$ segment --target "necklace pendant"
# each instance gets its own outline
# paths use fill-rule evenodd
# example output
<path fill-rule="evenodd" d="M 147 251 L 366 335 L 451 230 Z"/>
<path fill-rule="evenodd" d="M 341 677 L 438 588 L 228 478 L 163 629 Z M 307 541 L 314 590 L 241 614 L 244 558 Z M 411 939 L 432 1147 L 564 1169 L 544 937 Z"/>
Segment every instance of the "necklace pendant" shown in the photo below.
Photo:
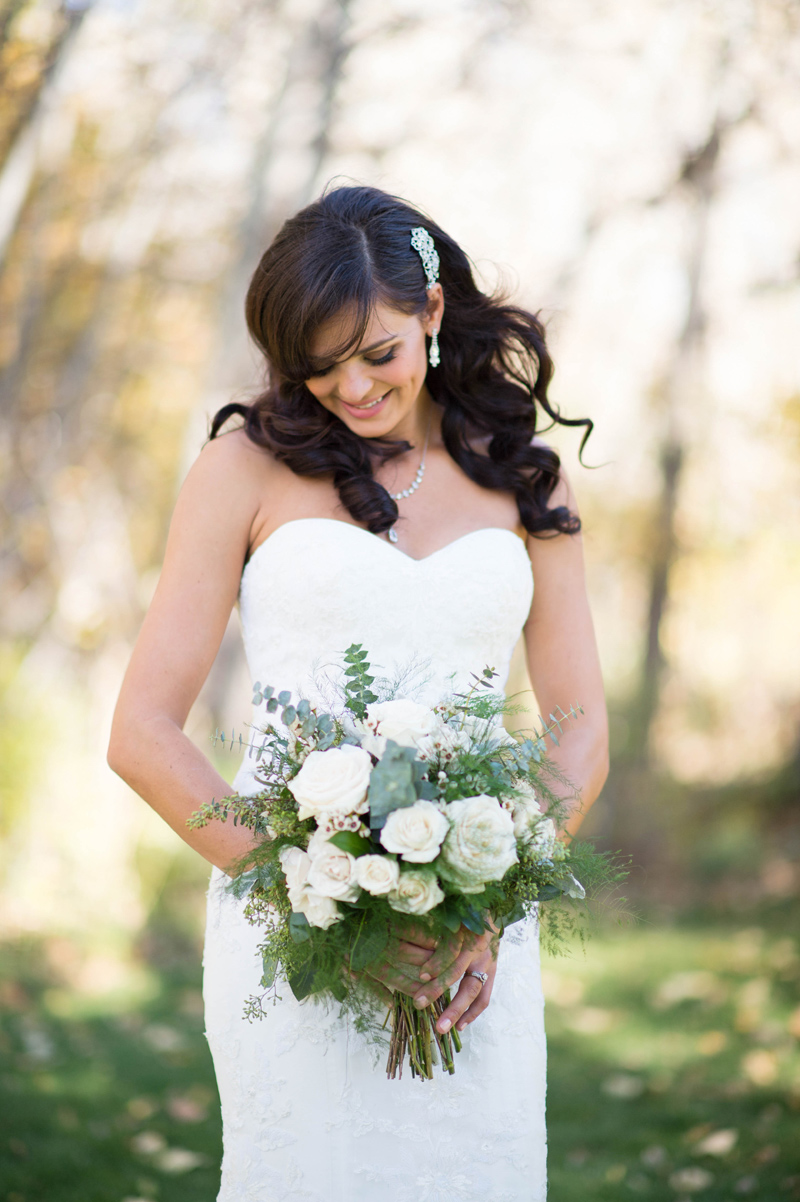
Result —
<path fill-rule="evenodd" d="M 394 527 L 390 527 L 388 531 L 388 537 L 390 542 L 394 543 L 398 543 L 398 535 Z"/>

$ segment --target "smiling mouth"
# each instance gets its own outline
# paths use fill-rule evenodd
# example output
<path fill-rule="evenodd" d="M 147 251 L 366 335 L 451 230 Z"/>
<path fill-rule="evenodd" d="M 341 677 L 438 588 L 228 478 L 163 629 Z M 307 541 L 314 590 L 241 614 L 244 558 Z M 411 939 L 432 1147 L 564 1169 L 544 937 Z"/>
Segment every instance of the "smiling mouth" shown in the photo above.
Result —
<path fill-rule="evenodd" d="M 368 410 L 373 408 L 385 400 L 389 393 L 387 393 L 366 404 L 360 405 L 354 405 L 343 402 L 347 408 L 361 410 Z"/>

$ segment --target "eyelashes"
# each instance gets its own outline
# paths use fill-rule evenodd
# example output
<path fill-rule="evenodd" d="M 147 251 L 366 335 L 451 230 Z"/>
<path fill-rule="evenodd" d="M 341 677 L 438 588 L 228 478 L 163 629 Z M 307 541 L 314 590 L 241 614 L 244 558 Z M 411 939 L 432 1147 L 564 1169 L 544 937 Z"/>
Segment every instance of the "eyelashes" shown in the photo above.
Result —
<path fill-rule="evenodd" d="M 365 357 L 365 362 L 374 366 L 379 366 L 387 364 L 395 358 L 395 348 L 391 348 L 388 352 L 380 358 L 374 359 Z M 335 363 L 326 367 L 322 367 L 311 373 L 310 378 L 319 378 L 328 375 Z"/>

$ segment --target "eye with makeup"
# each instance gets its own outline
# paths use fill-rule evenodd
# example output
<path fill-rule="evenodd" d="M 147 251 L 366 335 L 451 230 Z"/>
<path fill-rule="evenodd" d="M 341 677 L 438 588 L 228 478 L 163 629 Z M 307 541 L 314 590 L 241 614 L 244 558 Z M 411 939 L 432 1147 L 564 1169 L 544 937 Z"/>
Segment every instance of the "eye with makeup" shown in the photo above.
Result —
<path fill-rule="evenodd" d="M 367 356 L 363 356 L 365 362 L 373 366 L 379 366 L 384 365 L 392 361 L 395 357 L 395 353 L 396 347 L 392 346 L 385 354 L 378 358 L 371 358 Z M 311 372 L 308 378 L 311 379 L 323 377 L 328 374 L 337 365 L 334 363 L 326 366 L 322 366 Z"/>
<path fill-rule="evenodd" d="M 395 356 L 395 348 L 393 347 L 381 357 L 376 359 L 364 357 L 366 362 L 374 366 L 384 365 L 393 360 Z"/>

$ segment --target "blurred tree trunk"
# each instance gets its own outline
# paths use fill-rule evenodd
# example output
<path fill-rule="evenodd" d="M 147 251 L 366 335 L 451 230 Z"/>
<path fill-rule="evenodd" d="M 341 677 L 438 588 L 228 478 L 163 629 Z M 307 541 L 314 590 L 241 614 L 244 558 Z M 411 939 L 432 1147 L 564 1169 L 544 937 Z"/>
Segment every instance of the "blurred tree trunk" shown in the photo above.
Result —
<path fill-rule="evenodd" d="M 713 201 L 714 173 L 720 150 L 721 134 L 719 125 L 715 124 L 706 143 L 699 151 L 685 159 L 678 182 L 688 190 L 688 229 L 686 272 L 688 294 L 685 318 L 669 373 L 661 387 L 663 435 L 658 457 L 661 479 L 660 494 L 653 527 L 652 556 L 649 566 L 648 604 L 641 672 L 631 716 L 629 743 L 632 761 L 639 767 L 648 767 L 652 757 L 651 734 L 654 719 L 657 713 L 666 663 L 661 640 L 662 627 L 669 600 L 669 577 L 677 546 L 676 521 L 687 434 L 683 416 L 700 389 L 705 321 L 702 304 L 702 284 L 707 242 L 709 212 Z"/>
<path fill-rule="evenodd" d="M 347 58 L 351 0 L 324 0 L 315 18 L 305 17 L 296 29 L 282 84 L 277 93 L 253 157 L 249 206 L 239 228 L 237 256 L 220 297 L 217 347 L 206 392 L 187 431 L 186 466 L 194 459 L 207 431 L 207 424 L 217 408 L 239 395 L 246 395 L 260 383 L 264 365 L 255 359 L 245 327 L 244 302 L 249 281 L 260 258 L 286 218 L 314 198 L 329 149 L 336 108 L 336 93 Z M 237 619 L 233 614 L 218 654 L 198 703 L 210 728 L 229 726 L 232 718 L 245 721 L 240 702 L 247 694 L 245 665 Z M 294 183 L 288 190 L 282 177 L 288 158 L 292 160 Z"/>

